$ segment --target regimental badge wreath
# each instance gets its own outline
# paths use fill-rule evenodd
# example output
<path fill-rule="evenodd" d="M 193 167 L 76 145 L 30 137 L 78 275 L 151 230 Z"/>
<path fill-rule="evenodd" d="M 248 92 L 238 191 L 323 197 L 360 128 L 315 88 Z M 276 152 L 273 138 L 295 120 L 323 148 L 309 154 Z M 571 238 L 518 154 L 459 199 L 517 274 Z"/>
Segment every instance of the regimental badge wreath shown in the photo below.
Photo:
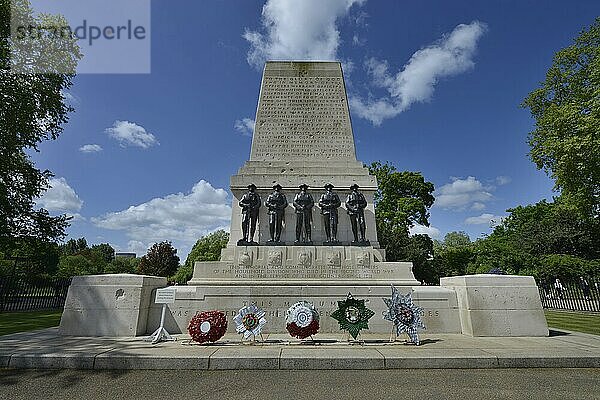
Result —
<path fill-rule="evenodd" d="M 337 320 L 342 330 L 346 330 L 355 340 L 362 329 L 368 329 L 368 321 L 374 314 L 374 312 L 365 306 L 365 300 L 354 299 L 351 293 L 348 293 L 346 300 L 338 301 L 338 309 L 331 314 L 331 317 Z"/>
<path fill-rule="evenodd" d="M 295 337 L 299 339 L 304 339 L 317 333 L 319 329 L 319 315 L 313 304 L 306 301 L 301 301 L 294 304 L 287 310 L 286 317 L 286 328 L 292 337 Z"/>
<path fill-rule="evenodd" d="M 234 321 L 236 325 L 236 331 L 243 335 L 244 339 L 248 339 L 251 335 L 255 337 L 261 334 L 263 326 L 266 324 L 265 311 L 253 304 L 240 309 L 238 313 L 234 318 Z"/>
<path fill-rule="evenodd" d="M 392 299 L 382 298 L 388 308 L 383 314 L 383 319 L 393 322 L 396 330 L 396 335 L 399 336 L 405 331 L 413 344 L 419 345 L 420 341 L 417 329 L 420 328 L 425 329 L 421 316 L 423 309 L 412 302 L 412 291 L 406 295 L 402 295 L 392 284 Z"/>
<path fill-rule="evenodd" d="M 192 339 L 198 343 L 215 342 L 225 335 L 227 328 L 227 320 L 225 315 L 222 311 L 212 311 L 200 312 L 193 316 L 188 326 L 188 331 Z"/>

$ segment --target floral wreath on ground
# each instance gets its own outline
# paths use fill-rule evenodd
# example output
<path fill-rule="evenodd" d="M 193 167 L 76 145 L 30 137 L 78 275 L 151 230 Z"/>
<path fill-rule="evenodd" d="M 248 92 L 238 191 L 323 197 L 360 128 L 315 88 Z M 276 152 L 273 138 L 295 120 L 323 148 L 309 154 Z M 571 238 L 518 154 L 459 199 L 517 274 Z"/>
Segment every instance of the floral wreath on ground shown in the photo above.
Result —
<path fill-rule="evenodd" d="M 420 344 L 417 328 L 421 328 L 425 329 L 421 316 L 423 309 L 412 302 L 412 291 L 405 295 L 403 295 L 391 284 L 392 292 L 392 299 L 382 298 L 388 308 L 383 314 L 383 319 L 393 322 L 396 329 L 396 335 L 399 336 L 403 333 L 406 332 L 411 342 L 417 345 Z"/>
<path fill-rule="evenodd" d="M 319 315 L 313 304 L 306 301 L 299 301 L 291 306 L 286 313 L 286 328 L 292 337 L 295 337 L 299 339 L 304 339 L 317 333 L 319 329 Z"/>
<path fill-rule="evenodd" d="M 266 324 L 265 311 L 254 304 L 251 304 L 240 309 L 238 313 L 234 318 L 234 321 L 236 325 L 236 331 L 243 335 L 244 339 L 248 339 L 252 335 L 255 337 L 262 333 L 262 327 Z"/>
<path fill-rule="evenodd" d="M 227 320 L 225 314 L 221 311 L 214 310 L 212 311 L 200 312 L 193 316 L 190 321 L 188 327 L 188 331 L 192 339 L 197 343 L 215 342 L 225 335 L 227 328 Z"/>
<path fill-rule="evenodd" d="M 346 330 L 355 340 L 362 329 L 368 329 L 368 321 L 374 314 L 374 312 L 365 306 L 365 300 L 354 299 L 351 293 L 348 293 L 346 300 L 338 301 L 338 308 L 330 316 L 338 321 L 341 330 Z"/>

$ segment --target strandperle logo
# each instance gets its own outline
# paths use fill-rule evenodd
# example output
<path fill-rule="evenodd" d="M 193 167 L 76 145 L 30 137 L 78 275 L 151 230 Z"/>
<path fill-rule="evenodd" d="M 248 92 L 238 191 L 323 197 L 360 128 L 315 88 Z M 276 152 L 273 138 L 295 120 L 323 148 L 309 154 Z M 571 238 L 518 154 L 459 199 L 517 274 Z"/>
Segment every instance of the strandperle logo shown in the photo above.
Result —
<path fill-rule="evenodd" d="M 103 39 L 108 40 L 143 40 L 147 38 L 146 33 L 147 31 L 145 26 L 135 24 L 131 19 L 127 20 L 124 24 L 115 26 L 98 26 L 89 23 L 85 18 L 82 23 L 74 28 L 68 25 L 57 26 L 49 25 L 39 25 L 17 26 L 15 30 L 16 34 L 13 39 L 17 40 L 51 38 L 63 39 L 70 38 L 86 41 L 91 47 L 95 41 Z"/>
<path fill-rule="evenodd" d="M 11 0 L 11 73 L 64 73 L 73 74 L 96 73 L 150 73 L 151 26 L 150 11 L 150 0 Z"/>

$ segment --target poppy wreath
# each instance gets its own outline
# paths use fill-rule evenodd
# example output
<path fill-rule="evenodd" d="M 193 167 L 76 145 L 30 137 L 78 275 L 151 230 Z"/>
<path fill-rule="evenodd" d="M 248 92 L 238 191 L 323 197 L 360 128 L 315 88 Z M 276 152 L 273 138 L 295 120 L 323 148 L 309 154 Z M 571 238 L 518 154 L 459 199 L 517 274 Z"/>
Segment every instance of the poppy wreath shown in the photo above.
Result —
<path fill-rule="evenodd" d="M 286 316 L 286 328 L 292 337 L 295 337 L 299 339 L 304 339 L 317 333 L 319 329 L 319 316 L 313 304 L 305 301 L 294 303 L 287 311 Z"/>
<path fill-rule="evenodd" d="M 188 326 L 188 331 L 192 339 L 197 343 L 215 342 L 225 335 L 227 328 L 227 320 L 225 315 L 222 311 L 212 310 L 214 311 L 209 311 L 198 313 L 192 317 Z"/>

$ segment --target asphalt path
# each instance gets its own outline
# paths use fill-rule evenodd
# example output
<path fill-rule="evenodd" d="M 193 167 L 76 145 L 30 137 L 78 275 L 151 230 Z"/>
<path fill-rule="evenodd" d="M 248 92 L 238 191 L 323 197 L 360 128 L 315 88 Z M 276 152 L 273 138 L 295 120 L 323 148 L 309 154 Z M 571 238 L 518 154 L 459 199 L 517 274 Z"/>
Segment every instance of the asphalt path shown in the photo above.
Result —
<path fill-rule="evenodd" d="M 128 399 L 221 399 L 251 400 L 258 399 L 311 399 L 392 399 L 399 400 L 422 399 L 545 399 L 600 400 L 600 369 L 460 369 L 332 371 L 188 371 L 184 370 L 158 371 L 131 370 L 125 371 L 63 370 L 5 370 L 0 370 L 0 400 L 37 399 Z"/>

